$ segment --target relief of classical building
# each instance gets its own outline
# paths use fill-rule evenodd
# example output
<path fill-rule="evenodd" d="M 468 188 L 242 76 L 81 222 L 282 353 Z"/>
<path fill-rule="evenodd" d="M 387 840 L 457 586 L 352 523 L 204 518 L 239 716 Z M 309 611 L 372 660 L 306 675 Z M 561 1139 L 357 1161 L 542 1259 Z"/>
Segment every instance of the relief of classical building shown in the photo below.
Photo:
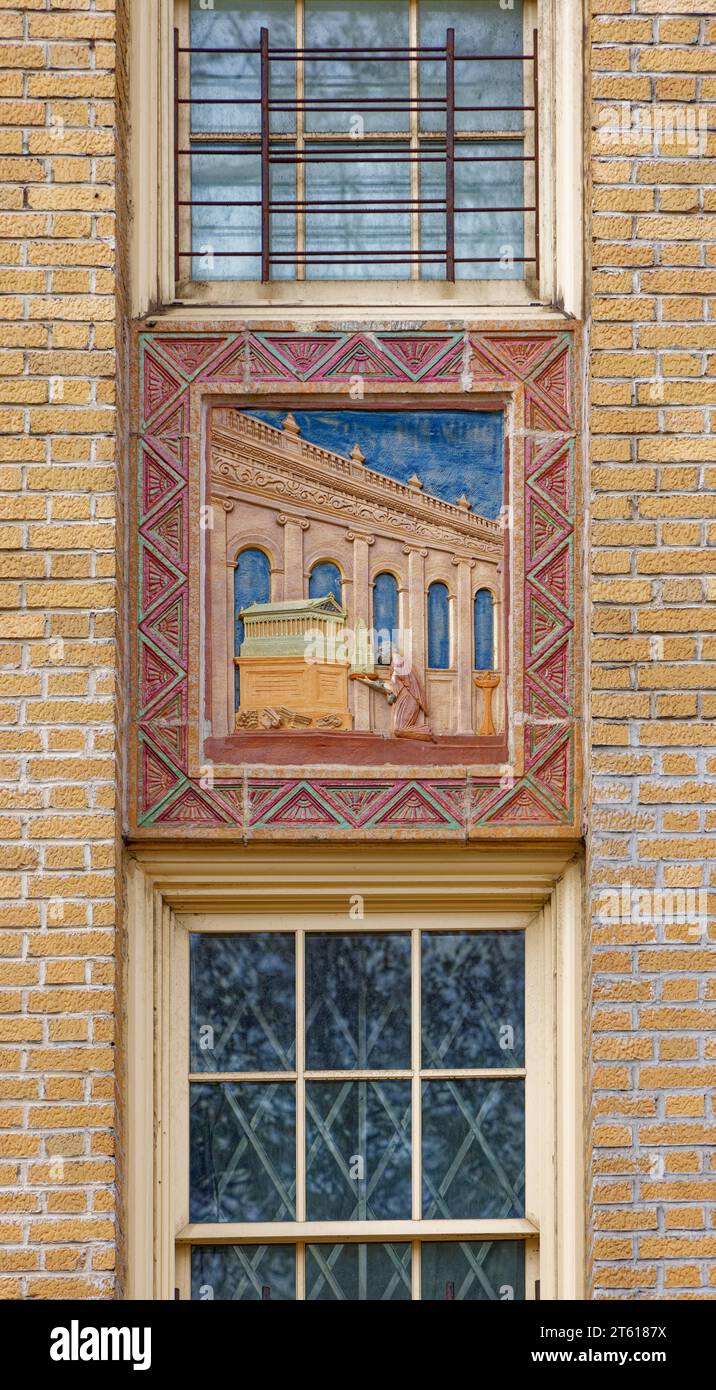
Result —
<path fill-rule="evenodd" d="M 376 666 L 378 675 L 396 654 L 408 662 L 424 686 L 430 727 L 435 735 L 471 739 L 489 732 L 493 690 L 504 664 L 504 547 L 502 525 L 474 512 L 464 496 L 457 505 L 425 492 L 417 475 L 404 483 L 366 466 L 357 443 L 349 458 L 304 440 L 290 413 L 280 430 L 238 410 L 224 407 L 212 411 L 210 453 L 210 500 L 214 509 L 209 568 L 212 650 L 210 712 L 214 737 L 257 726 L 265 708 L 283 707 L 284 715 L 262 726 L 301 725 L 288 716 L 316 714 L 312 727 L 330 728 L 330 715 L 335 729 L 389 734 L 392 712 L 381 692 L 350 676 Z M 308 607 L 310 578 L 315 566 L 330 562 L 340 573 L 340 626 L 345 625 L 346 647 L 324 654 L 325 675 L 310 674 L 300 648 L 312 624 Z M 236 651 L 234 581 L 237 557 L 249 547 L 262 551 L 270 565 L 270 594 L 265 611 L 246 609 L 241 615 L 243 641 Z M 490 595 L 493 615 L 493 677 L 478 688 L 475 681 L 474 596 L 483 589 Z M 450 652 L 438 669 L 429 664 L 428 595 L 431 585 L 446 586 Z M 374 635 L 373 588 L 377 575 L 392 575 L 397 589 L 397 631 L 390 634 L 388 656 Z M 499 690 L 493 704 L 494 732 L 504 731 L 504 704 Z M 296 650 L 281 650 L 290 626 Z M 236 699 L 235 664 L 240 668 L 240 700 Z M 258 644 L 255 618 L 263 618 L 262 638 Z M 297 637 L 295 607 L 304 626 Z"/>

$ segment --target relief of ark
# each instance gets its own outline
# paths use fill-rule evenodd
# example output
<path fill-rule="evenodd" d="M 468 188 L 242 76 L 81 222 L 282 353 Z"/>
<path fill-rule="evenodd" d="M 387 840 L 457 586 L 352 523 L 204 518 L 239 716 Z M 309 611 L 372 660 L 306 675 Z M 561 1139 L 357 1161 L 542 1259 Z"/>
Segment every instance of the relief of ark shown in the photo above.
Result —
<path fill-rule="evenodd" d="M 505 754 L 505 531 L 500 517 L 504 499 L 502 416 L 499 411 L 346 409 L 254 410 L 219 407 L 211 412 L 210 497 L 215 521 L 209 534 L 208 594 L 211 641 L 208 755 L 222 761 L 292 764 L 331 762 L 359 765 L 499 762 Z"/>

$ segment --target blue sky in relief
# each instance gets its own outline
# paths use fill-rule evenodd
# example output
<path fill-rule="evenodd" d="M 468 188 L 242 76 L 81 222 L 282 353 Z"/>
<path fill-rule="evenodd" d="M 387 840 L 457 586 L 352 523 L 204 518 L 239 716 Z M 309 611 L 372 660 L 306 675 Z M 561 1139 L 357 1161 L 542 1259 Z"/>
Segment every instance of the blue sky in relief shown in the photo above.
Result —
<path fill-rule="evenodd" d="M 502 411 L 430 410 L 294 410 L 293 414 L 305 439 L 319 446 L 348 457 L 357 442 L 365 456 L 365 466 L 404 483 L 415 473 L 421 479 L 424 491 L 455 504 L 464 493 L 475 511 L 493 520 L 497 517 L 503 502 L 503 460 L 504 424 Z M 246 412 L 280 429 L 287 410 L 250 409 Z"/>

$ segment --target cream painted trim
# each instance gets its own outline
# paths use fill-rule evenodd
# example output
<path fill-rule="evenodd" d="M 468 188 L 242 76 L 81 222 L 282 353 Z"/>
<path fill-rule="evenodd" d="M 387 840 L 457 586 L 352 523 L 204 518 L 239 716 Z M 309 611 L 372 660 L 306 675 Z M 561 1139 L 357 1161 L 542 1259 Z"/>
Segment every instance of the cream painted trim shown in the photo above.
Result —
<path fill-rule="evenodd" d="M 192 286 L 180 301 L 175 299 L 173 205 L 173 37 L 175 0 L 130 0 L 131 205 L 131 313 L 135 317 L 180 304 L 184 318 L 188 310 L 215 307 L 224 320 L 231 311 L 294 311 L 308 315 L 317 309 L 340 315 L 344 308 L 369 318 L 381 313 L 443 315 L 448 309 L 452 320 L 500 309 L 520 316 L 551 306 L 572 317 L 581 316 L 583 272 L 583 69 L 585 0 L 526 0 L 527 25 L 537 5 L 540 34 L 540 137 L 541 277 L 539 306 L 521 282 L 465 282 L 438 288 L 429 282 L 370 282 L 278 283 L 271 287 L 223 282 Z"/>
<path fill-rule="evenodd" d="M 129 55 L 130 131 L 130 312 L 136 318 L 159 305 L 173 303 L 175 295 L 173 256 L 173 117 L 173 0 L 130 0 L 130 51 Z"/>
<path fill-rule="evenodd" d="M 153 1085 L 146 1083 L 152 1072 L 153 1042 L 153 948 L 155 927 L 151 880 L 131 858 L 127 865 L 126 904 L 128 941 L 127 988 L 127 1083 L 126 1112 L 129 1141 L 127 1168 L 127 1199 L 126 1207 L 128 1256 L 126 1297 L 133 1300 L 151 1299 L 154 1295 L 153 1253 L 151 1235 L 154 1223 L 153 1204 L 154 1198 L 149 1151 L 153 1126 Z"/>
<path fill-rule="evenodd" d="M 308 1240 L 315 1242 L 361 1243 L 368 1239 L 404 1240 L 413 1238 L 443 1240 L 495 1235 L 496 1223 L 488 1220 L 458 1221 L 427 1221 L 364 1221 L 351 1223 L 331 1222 L 277 1222 L 261 1228 L 261 1244 L 279 1243 L 283 1241 Z M 245 1241 L 256 1242 L 256 1225 L 251 1223 L 225 1223 L 200 1225 L 189 1223 L 178 1231 L 177 1240 L 182 1243 L 207 1244 L 231 1244 Z M 516 1219 L 499 1222 L 499 1239 L 517 1240 L 538 1234 L 538 1227 L 528 1219 Z"/>
<path fill-rule="evenodd" d="M 585 921 L 583 876 L 581 862 L 574 860 L 557 884 L 551 902 L 551 909 L 555 917 L 557 953 L 555 963 L 556 1076 L 557 1230 L 557 1269 L 554 1295 L 557 1299 L 584 1298 L 586 1207 L 583 1139 L 586 1053 L 583 975 L 582 925 Z"/>
<path fill-rule="evenodd" d="M 223 930 L 239 916 L 243 929 L 277 930 L 322 916 L 321 929 L 347 929 L 350 901 L 361 892 L 370 929 L 395 929 L 396 912 L 413 927 L 527 927 L 529 969 L 540 981 L 528 990 L 527 1025 L 528 1153 L 540 1152 L 539 1163 L 532 1162 L 524 1221 L 500 1223 L 500 1235 L 527 1239 L 528 1298 L 534 1297 L 534 1278 L 541 1278 L 541 1298 L 584 1298 L 583 1233 L 586 1209 L 582 1149 L 583 1044 L 582 1039 L 582 870 L 572 845 L 512 846 L 493 852 L 453 846 L 293 846 L 210 847 L 137 845 L 128 851 L 128 1002 L 127 1193 L 128 1297 L 167 1300 L 189 1289 L 188 1241 L 196 1236 L 188 1217 L 188 1071 L 175 1063 L 188 1055 L 188 937 L 196 912 L 202 914 L 202 929 Z M 332 1238 L 329 1226 L 289 1222 L 294 1239 Z M 231 1241 L 256 1232 L 223 1225 L 215 1238 Z M 382 1234 L 370 1224 L 339 1234 L 342 1240 Z M 419 1226 L 434 1238 L 432 1225 L 447 1239 L 453 1232 L 442 1222 Z M 494 1232 L 494 1223 L 469 1223 L 475 1234 Z M 404 1234 L 412 1239 L 418 1228 L 408 1221 Z M 202 1239 L 213 1238 L 213 1228 L 202 1226 Z M 281 1239 L 278 1226 L 268 1238 Z"/>
<path fill-rule="evenodd" d="M 270 912 L 275 923 L 286 913 L 341 910 L 352 894 L 361 894 L 370 913 L 401 907 L 426 912 L 439 908 L 469 911 L 511 908 L 535 913 L 545 903 L 576 853 L 574 841 L 547 841 L 542 847 L 516 840 L 501 846 L 423 843 L 420 847 L 398 840 L 391 843 L 334 844 L 257 843 L 245 848 L 216 844 L 145 842 L 135 844 L 129 852 L 150 878 L 154 887 L 176 911 L 224 912 L 228 910 Z"/>

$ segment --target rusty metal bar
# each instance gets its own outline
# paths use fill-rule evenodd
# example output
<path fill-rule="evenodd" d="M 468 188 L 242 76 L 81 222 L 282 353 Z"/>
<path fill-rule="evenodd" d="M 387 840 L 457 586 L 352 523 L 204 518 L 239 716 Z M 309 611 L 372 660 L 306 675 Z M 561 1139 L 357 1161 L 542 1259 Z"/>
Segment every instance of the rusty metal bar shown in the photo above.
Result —
<path fill-rule="evenodd" d="M 270 248 L 270 116 L 269 110 L 270 90 L 269 48 L 269 32 L 267 28 L 261 28 L 260 35 L 261 59 L 261 178 L 261 278 L 263 283 L 267 283 L 270 278 L 271 253 Z"/>
<path fill-rule="evenodd" d="M 423 58 L 427 55 L 444 56 L 445 49 L 440 47 L 417 47 L 413 48 L 383 48 L 377 51 L 358 48 L 354 49 L 308 49 L 304 48 L 272 49 L 270 53 L 270 62 L 285 58 L 306 57 L 330 60 L 340 57 L 351 57 L 361 61 L 393 61 L 398 57 L 413 57 Z M 179 49 L 179 53 L 198 54 L 260 56 L 261 48 L 213 48 L 184 46 Z M 474 61 L 487 62 L 504 61 L 513 62 L 534 60 L 535 54 L 460 54 L 456 55 L 458 61 Z"/>
<path fill-rule="evenodd" d="M 301 256 L 288 252 L 272 252 L 270 262 L 291 263 L 310 259 L 316 264 L 332 264 L 349 263 L 352 258 L 362 258 L 370 254 L 372 263 L 391 263 L 409 265 L 413 255 L 412 251 L 392 253 L 387 251 L 376 252 L 360 248 L 356 250 L 347 250 L 339 252 L 303 252 Z M 455 257 L 455 264 L 503 264 L 503 257 Z M 240 251 L 224 251 L 220 250 L 215 252 L 216 257 L 227 259 L 244 258 L 255 259 L 257 254 L 254 250 Z M 445 250 L 437 254 L 425 251 L 421 253 L 421 260 L 445 263 Z M 515 263 L 534 264 L 535 257 L 512 257 Z M 191 258 L 195 253 L 191 250 L 178 252 L 181 258 Z M 340 259 L 313 259 L 319 256 L 323 258 L 332 257 Z"/>
<path fill-rule="evenodd" d="M 455 35 L 453 27 L 446 31 L 446 161 L 445 184 L 446 214 L 446 281 L 455 282 L 455 79 Z"/>
<path fill-rule="evenodd" d="M 409 150 L 406 137 L 404 153 L 402 148 L 393 149 L 380 145 L 368 146 L 367 154 L 377 156 L 374 160 L 367 159 L 365 154 L 344 152 L 341 148 L 324 150 L 320 149 L 293 153 L 276 153 L 271 156 L 271 164 L 304 162 L 309 163 L 338 162 L 342 163 L 385 162 L 445 162 L 447 153 L 434 150 L 429 153 L 416 153 Z M 192 147 L 178 150 L 180 155 L 195 156 L 235 157 L 248 156 L 255 158 L 258 151 L 254 149 L 240 150 L 223 148 L 197 150 Z M 454 162 L 480 163 L 485 162 L 534 162 L 535 155 L 510 156 L 506 155 L 466 155 L 454 154 Z M 215 206 L 221 206 L 221 200 L 215 200 Z"/>

